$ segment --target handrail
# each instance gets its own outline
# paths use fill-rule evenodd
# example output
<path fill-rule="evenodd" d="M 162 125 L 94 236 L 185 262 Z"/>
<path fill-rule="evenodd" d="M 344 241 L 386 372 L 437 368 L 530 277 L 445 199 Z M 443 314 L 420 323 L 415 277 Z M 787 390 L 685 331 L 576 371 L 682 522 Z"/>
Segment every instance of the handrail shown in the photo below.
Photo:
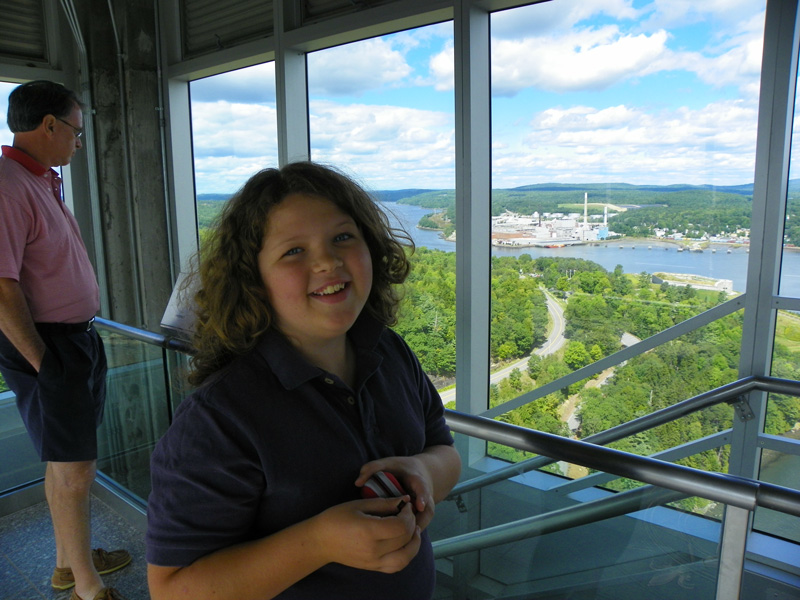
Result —
<path fill-rule="evenodd" d="M 509 543 L 537 536 L 573 528 L 607 519 L 621 516 L 647 508 L 658 506 L 686 498 L 687 494 L 653 486 L 647 486 L 582 503 L 506 523 L 432 542 L 434 557 L 438 559 Z"/>
<path fill-rule="evenodd" d="M 761 506 L 800 517 L 800 492 L 780 486 L 725 474 L 703 471 L 655 459 L 600 446 L 583 441 L 574 440 L 481 417 L 447 410 L 447 420 L 452 430 L 479 438 L 592 468 L 658 486 L 667 488 L 693 496 L 698 496 L 748 510 Z"/>
<path fill-rule="evenodd" d="M 177 338 L 170 337 L 160 334 L 99 317 L 95 317 L 95 325 L 101 329 L 121 334 L 132 339 L 160 347 L 165 349 L 172 350 L 192 355 L 195 352 L 191 345 Z"/>
<path fill-rule="evenodd" d="M 749 376 L 698 395 L 670 406 L 587 437 L 581 441 L 598 445 L 603 445 L 678 419 L 698 411 L 726 402 L 735 402 L 742 396 L 754 390 L 758 390 L 800 396 L 800 382 L 770 377 Z M 538 456 L 505 467 L 458 484 L 450 493 L 451 497 L 537 469 L 541 468 L 558 460 L 544 456 Z"/>
<path fill-rule="evenodd" d="M 800 395 L 800 382 L 770 377 L 747 377 L 722 387 L 579 441 L 495 421 L 446 409 L 447 421 L 453 430 L 536 453 L 554 460 L 566 460 L 573 463 L 685 492 L 749 509 L 759 505 L 800 517 L 800 493 L 783 487 L 726 475 L 701 471 L 596 445 L 610 441 L 623 432 L 622 438 L 638 431 L 644 424 L 649 428 L 711 405 L 729 400 L 755 389 L 773 392 Z M 194 350 L 184 341 L 106 319 L 97 316 L 95 323 L 100 328 L 167 349 L 191 354 Z M 521 473 L 517 464 L 502 470 L 504 474 L 499 480 Z M 476 488 L 464 485 L 455 487 L 451 496 Z M 477 478 L 468 484 L 481 480 L 481 485 L 486 485 L 487 479 Z M 674 483 L 666 486 L 665 481 Z"/>
<path fill-rule="evenodd" d="M 647 483 L 652 485 L 612 496 L 435 542 L 434 553 L 437 558 L 463 553 L 622 515 L 649 506 L 659 505 L 688 496 L 699 496 L 751 511 L 758 506 L 800 517 L 800 492 L 784 487 L 729 475 L 702 471 L 597 445 L 667 422 L 709 406 L 738 399 L 754 389 L 800 396 L 800 382 L 768 377 L 748 377 L 579 441 L 446 409 L 447 422 L 453 431 L 542 455 L 522 467 L 518 464 L 456 487 L 450 497 L 508 477 L 529 470 L 536 460 L 562 460 Z M 97 317 L 97 327 L 163 348 L 191 354 L 191 346 L 180 340 Z"/>

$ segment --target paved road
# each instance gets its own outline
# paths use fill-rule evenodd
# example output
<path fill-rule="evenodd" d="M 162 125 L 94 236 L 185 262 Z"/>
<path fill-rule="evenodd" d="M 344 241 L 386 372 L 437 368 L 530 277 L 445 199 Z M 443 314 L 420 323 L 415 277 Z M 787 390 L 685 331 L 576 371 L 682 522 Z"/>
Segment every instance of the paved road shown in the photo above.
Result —
<path fill-rule="evenodd" d="M 546 297 L 548 310 L 553 326 L 546 342 L 540 347 L 534 350 L 535 355 L 545 356 L 553 353 L 560 349 L 565 343 L 564 333 L 565 327 L 564 310 L 553 296 L 547 291 L 542 289 Z M 490 383 L 496 383 L 508 377 L 515 368 L 522 370 L 526 369 L 529 357 L 525 356 L 517 361 L 492 374 L 490 378 Z M 456 391 L 455 387 L 441 393 L 442 400 L 445 404 L 456 399 Z"/>

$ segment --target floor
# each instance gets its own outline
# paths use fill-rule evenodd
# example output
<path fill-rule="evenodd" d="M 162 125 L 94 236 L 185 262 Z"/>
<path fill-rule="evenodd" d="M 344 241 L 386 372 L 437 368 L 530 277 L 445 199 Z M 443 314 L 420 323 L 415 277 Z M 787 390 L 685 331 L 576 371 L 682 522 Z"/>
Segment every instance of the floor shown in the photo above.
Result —
<path fill-rule="evenodd" d="M 0 600 L 69 600 L 71 591 L 56 591 L 50 587 L 50 578 L 55 562 L 55 549 L 51 521 L 46 503 L 42 502 L 0 518 Z M 144 535 L 97 497 L 92 497 L 92 523 L 93 547 L 101 547 L 109 551 L 120 548 L 128 549 L 133 558 L 131 564 L 117 572 L 103 576 L 106 585 L 115 588 L 128 600 L 151 600 L 147 589 Z"/>

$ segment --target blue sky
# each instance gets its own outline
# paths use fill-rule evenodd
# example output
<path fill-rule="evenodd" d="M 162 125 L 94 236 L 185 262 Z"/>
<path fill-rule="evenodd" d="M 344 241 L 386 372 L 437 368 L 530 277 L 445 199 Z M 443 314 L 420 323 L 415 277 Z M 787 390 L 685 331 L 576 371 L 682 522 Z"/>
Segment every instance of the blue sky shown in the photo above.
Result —
<path fill-rule="evenodd" d="M 738 184 L 752 182 L 764 13 L 764 0 L 555 0 L 492 15 L 492 121 L 493 187 L 500 188 L 547 182 L 624 182 L 638 184 Z M 308 69 L 312 158 L 344 168 L 373 189 L 450 188 L 454 187 L 453 30 L 449 22 L 309 54 Z M 277 164 L 274 71 L 269 63 L 191 84 L 196 178 L 199 193 L 228 193 L 236 190 L 255 170 Z"/>

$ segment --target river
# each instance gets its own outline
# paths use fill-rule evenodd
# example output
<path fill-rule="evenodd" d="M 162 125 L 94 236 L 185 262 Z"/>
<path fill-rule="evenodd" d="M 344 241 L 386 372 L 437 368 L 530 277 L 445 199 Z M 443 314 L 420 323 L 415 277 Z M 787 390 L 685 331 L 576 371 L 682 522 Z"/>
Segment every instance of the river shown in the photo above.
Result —
<path fill-rule="evenodd" d="M 546 257 L 564 257 L 585 259 L 593 261 L 610 271 L 620 264 L 626 273 L 655 272 L 685 273 L 732 281 L 734 290 L 740 292 L 745 291 L 749 255 L 745 247 L 732 248 L 722 245 L 716 246 L 716 253 L 709 250 L 702 252 L 677 251 L 677 247 L 674 243 L 624 239 L 619 241 L 552 248 L 519 248 L 513 249 L 492 247 L 492 255 L 497 256 L 518 256 L 529 253 L 533 258 Z M 430 213 L 431 209 L 397 203 L 382 203 L 389 213 L 408 231 L 417 246 L 455 252 L 455 243 L 444 240 L 437 231 L 417 229 L 416 225 L 421 217 Z M 800 297 L 800 250 L 784 252 L 780 293 L 785 296 Z"/>

